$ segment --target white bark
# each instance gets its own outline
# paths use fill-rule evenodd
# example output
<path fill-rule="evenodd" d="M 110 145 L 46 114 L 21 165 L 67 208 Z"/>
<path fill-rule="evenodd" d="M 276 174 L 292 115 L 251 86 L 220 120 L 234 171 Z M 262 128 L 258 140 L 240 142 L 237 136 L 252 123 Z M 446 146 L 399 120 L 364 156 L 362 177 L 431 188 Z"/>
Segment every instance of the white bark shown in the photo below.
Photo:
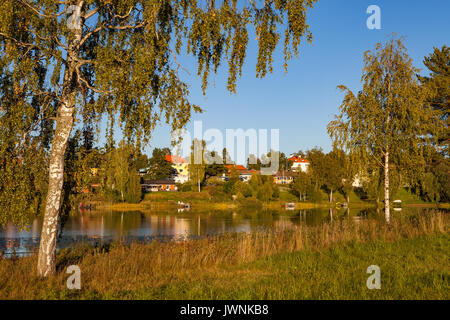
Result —
<path fill-rule="evenodd" d="M 55 273 L 56 271 L 56 239 L 57 235 L 62 192 L 64 176 L 64 156 L 70 134 L 73 124 L 73 108 L 68 108 L 62 105 L 59 110 L 57 124 L 52 143 L 52 149 L 49 168 L 49 183 L 46 201 L 45 212 L 41 235 L 38 262 L 38 275 L 45 277 Z"/>
<path fill-rule="evenodd" d="M 390 205 L 389 186 L 389 153 L 390 152 L 386 151 L 385 156 L 385 163 L 384 167 L 385 181 L 384 185 L 385 197 L 385 218 L 388 223 L 390 222 Z"/>

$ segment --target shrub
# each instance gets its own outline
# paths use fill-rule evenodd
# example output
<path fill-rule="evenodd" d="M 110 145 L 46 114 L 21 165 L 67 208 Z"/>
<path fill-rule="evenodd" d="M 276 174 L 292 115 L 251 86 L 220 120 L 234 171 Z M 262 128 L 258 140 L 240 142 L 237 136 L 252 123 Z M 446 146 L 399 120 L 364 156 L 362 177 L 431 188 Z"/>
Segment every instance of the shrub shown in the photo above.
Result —
<path fill-rule="evenodd" d="M 212 176 L 214 177 L 209 177 L 206 181 L 206 185 L 210 186 L 219 185 L 223 185 L 224 183 L 224 182 L 221 177 L 216 176 Z"/>
<path fill-rule="evenodd" d="M 252 196 L 252 190 L 250 186 L 246 183 L 241 181 L 237 181 L 234 185 L 232 189 L 232 193 L 237 195 L 239 193 L 242 195 L 240 196 L 247 198 Z"/>
<path fill-rule="evenodd" d="M 280 191 L 278 187 L 275 185 L 271 188 L 273 188 L 272 197 L 275 199 L 279 199 L 280 195 Z"/>
<path fill-rule="evenodd" d="M 223 191 L 228 194 L 231 194 L 232 193 L 233 187 L 235 183 L 234 181 L 228 181 L 224 183 L 223 187 Z"/>

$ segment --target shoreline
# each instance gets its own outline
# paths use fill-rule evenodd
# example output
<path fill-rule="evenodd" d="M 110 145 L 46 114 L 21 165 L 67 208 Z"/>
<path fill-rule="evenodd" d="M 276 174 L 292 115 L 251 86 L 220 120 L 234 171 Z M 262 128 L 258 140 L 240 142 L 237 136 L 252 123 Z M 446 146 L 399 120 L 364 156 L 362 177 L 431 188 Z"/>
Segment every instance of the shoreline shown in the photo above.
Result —
<path fill-rule="evenodd" d="M 86 201 L 85 204 L 92 204 L 96 210 L 129 211 L 146 211 L 156 209 L 178 209 L 178 204 L 174 200 L 160 201 L 153 201 L 145 200 L 139 203 L 113 203 L 106 201 L 100 201 Z M 243 205 L 236 201 L 223 202 L 205 201 L 191 201 L 191 209 L 197 210 L 195 209 L 203 210 L 207 209 L 214 210 L 225 210 L 242 208 L 243 209 L 248 208 L 243 201 Z M 320 208 L 325 209 L 333 209 L 337 208 L 336 203 L 324 203 L 302 202 L 292 202 L 296 205 L 294 210 L 311 209 L 316 209 Z M 407 203 L 402 206 L 402 208 L 419 208 L 442 209 L 450 209 L 450 203 L 441 203 L 437 204 L 433 203 Z M 274 201 L 269 203 L 259 202 L 257 208 L 259 205 L 261 209 L 283 210 L 286 201 Z M 358 202 L 349 204 L 349 209 L 377 208 L 376 203 L 366 202 Z"/>

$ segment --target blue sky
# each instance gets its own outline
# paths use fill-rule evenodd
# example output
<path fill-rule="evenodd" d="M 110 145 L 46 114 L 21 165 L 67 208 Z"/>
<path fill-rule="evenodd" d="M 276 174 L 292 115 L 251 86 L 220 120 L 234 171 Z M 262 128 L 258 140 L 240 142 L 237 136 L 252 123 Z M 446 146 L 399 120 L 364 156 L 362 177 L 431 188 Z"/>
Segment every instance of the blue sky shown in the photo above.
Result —
<path fill-rule="evenodd" d="M 363 63 L 363 52 L 373 48 L 377 42 L 386 42 L 394 31 L 399 36 L 406 36 L 405 44 L 416 66 L 426 72 L 422 63 L 424 57 L 433 51 L 433 47 L 449 46 L 450 34 L 450 1 L 444 0 L 412 1 L 408 0 L 319 0 L 313 9 L 309 11 L 308 20 L 314 39 L 311 45 L 305 42 L 301 46 L 299 59 L 292 59 L 287 75 L 282 68 L 283 59 L 281 45 L 275 55 L 274 73 L 263 79 L 255 78 L 256 44 L 252 35 L 242 76 L 237 83 L 237 94 L 231 94 L 226 90 L 227 68 L 221 68 L 218 74 L 210 78 L 211 84 L 204 97 L 201 90 L 200 79 L 196 76 L 196 65 L 193 59 L 186 57 L 179 58 L 191 74 L 183 76 L 190 83 L 191 101 L 204 109 L 205 113 L 194 115 L 187 129 L 193 132 L 193 120 L 202 120 L 204 129 L 216 128 L 222 131 L 225 137 L 225 129 L 249 128 L 262 129 L 280 129 L 280 150 L 286 154 L 318 146 L 328 151 L 332 145 L 326 129 L 328 123 L 338 111 L 343 95 L 335 87 L 340 84 L 344 84 L 354 91 L 361 87 L 360 80 Z M 155 147 L 164 147 L 170 145 L 170 129 L 162 124 L 155 130 L 151 143 L 145 150 L 148 154 Z M 369 16 L 366 12 L 368 5 L 378 5 L 381 9 L 381 30 L 369 30 L 366 26 L 366 21 Z M 120 141 L 120 133 L 116 138 Z"/>

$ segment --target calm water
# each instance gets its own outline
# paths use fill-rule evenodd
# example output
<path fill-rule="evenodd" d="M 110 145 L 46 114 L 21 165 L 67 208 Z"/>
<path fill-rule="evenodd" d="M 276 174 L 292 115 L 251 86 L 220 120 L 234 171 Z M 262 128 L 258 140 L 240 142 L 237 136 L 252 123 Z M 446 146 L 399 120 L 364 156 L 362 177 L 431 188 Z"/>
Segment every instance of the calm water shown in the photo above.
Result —
<path fill-rule="evenodd" d="M 287 229 L 300 224 L 313 225 L 336 219 L 350 218 L 355 220 L 370 219 L 382 219 L 382 215 L 370 209 L 360 210 L 353 209 L 349 212 L 343 209 L 339 210 L 319 209 L 290 211 L 286 210 L 264 210 L 252 211 L 241 209 L 242 210 L 201 212 L 192 210 L 188 211 L 155 211 L 154 213 L 105 211 L 87 211 L 69 216 L 64 223 L 58 239 L 58 248 L 64 248 L 77 243 L 87 243 L 96 245 L 113 241 L 122 241 L 128 243 L 135 241 L 146 242 L 156 238 L 171 241 L 178 241 L 229 232 L 248 232 L 256 229 L 269 228 L 277 230 Z M 7 255 L 15 254 L 20 255 L 31 253 L 38 247 L 41 228 L 41 220 L 36 218 L 27 230 L 19 231 L 13 225 L 9 225 L 4 229 L 0 229 L 0 250 Z"/>

